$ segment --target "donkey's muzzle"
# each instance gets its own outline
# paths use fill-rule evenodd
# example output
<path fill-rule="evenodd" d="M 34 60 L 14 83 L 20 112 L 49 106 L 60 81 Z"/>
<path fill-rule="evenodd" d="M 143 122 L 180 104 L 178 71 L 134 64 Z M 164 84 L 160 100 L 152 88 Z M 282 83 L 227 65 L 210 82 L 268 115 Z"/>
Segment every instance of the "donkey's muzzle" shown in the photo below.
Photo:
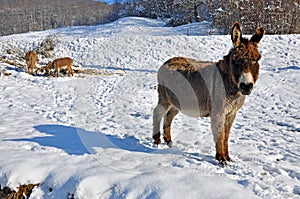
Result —
<path fill-rule="evenodd" d="M 253 83 L 247 83 L 249 84 L 244 83 L 240 83 L 239 87 L 242 94 L 245 95 L 249 95 L 251 92 L 253 88 Z"/>

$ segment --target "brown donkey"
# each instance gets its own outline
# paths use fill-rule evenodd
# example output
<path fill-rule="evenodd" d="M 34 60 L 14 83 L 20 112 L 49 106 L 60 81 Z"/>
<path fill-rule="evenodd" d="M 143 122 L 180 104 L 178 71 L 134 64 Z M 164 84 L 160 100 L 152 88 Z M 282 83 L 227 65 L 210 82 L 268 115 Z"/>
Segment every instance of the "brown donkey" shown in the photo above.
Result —
<path fill-rule="evenodd" d="M 216 159 L 223 164 L 230 160 L 228 149 L 228 141 L 231 127 L 237 113 L 244 103 L 245 96 L 250 94 L 258 77 L 259 71 L 259 61 L 261 56 L 258 50 L 258 44 L 263 37 L 264 31 L 263 27 L 258 28 L 250 40 L 243 38 L 239 23 L 237 21 L 232 28 L 231 37 L 234 46 L 224 58 L 224 59 L 217 62 L 205 62 L 183 57 L 175 57 L 170 59 L 161 66 L 158 72 L 158 96 L 159 94 L 158 104 L 153 112 L 153 139 L 156 144 L 161 144 L 160 133 L 160 124 L 163 117 L 163 137 L 165 142 L 170 146 L 172 143 L 170 131 L 172 121 L 179 111 L 189 116 L 196 117 L 211 117 L 211 127 L 216 147 Z"/>
<path fill-rule="evenodd" d="M 34 74 L 34 70 L 36 69 L 36 65 L 38 61 L 38 57 L 35 51 L 30 51 L 26 53 L 25 57 L 26 63 L 28 67 L 28 74 Z"/>
<path fill-rule="evenodd" d="M 52 62 L 48 63 L 46 67 L 45 67 L 47 76 L 48 75 L 50 75 L 50 71 L 53 67 L 55 70 L 55 76 L 58 77 L 59 77 L 60 70 L 63 69 L 68 70 L 68 76 L 72 75 L 73 77 L 73 72 L 72 67 L 73 63 L 73 59 L 69 57 L 65 57 L 63 58 L 58 58 L 56 59 Z"/>

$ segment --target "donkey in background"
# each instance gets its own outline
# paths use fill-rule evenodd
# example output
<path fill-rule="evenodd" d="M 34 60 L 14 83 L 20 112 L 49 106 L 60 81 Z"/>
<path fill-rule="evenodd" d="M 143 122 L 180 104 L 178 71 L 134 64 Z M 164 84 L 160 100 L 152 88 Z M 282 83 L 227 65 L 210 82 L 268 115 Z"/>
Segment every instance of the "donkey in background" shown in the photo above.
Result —
<path fill-rule="evenodd" d="M 256 33 L 249 39 L 243 38 L 239 23 L 235 22 L 231 32 L 231 39 L 233 43 L 233 47 L 223 59 L 217 62 L 205 62 L 183 57 L 174 57 L 164 63 L 160 68 L 158 72 L 158 104 L 153 112 L 153 139 L 156 144 L 161 144 L 160 133 L 160 123 L 163 118 L 163 137 L 165 142 L 170 146 L 172 145 L 171 132 L 170 134 L 172 120 L 180 111 L 184 114 L 194 117 L 211 117 L 211 127 L 216 149 L 216 160 L 223 164 L 231 160 L 229 155 L 228 144 L 230 129 L 238 111 L 242 106 L 245 100 L 245 96 L 250 94 L 256 81 L 257 81 L 259 72 L 259 61 L 261 56 L 258 50 L 258 44 L 262 38 L 264 33 L 264 27 L 257 28 Z"/>
<path fill-rule="evenodd" d="M 46 70 L 46 74 L 49 75 L 50 75 L 50 72 L 54 67 L 55 71 L 55 76 L 58 77 L 59 77 L 60 71 L 61 70 L 63 69 L 68 71 L 68 76 L 73 76 L 73 71 L 72 67 L 73 63 L 73 59 L 69 57 L 65 57 L 63 58 L 58 58 L 54 60 L 54 61 L 47 64 L 45 68 Z"/>
<path fill-rule="evenodd" d="M 26 63 L 28 68 L 28 74 L 33 74 L 37 71 L 34 70 L 38 69 L 36 67 L 36 65 L 38 61 L 38 57 L 35 51 L 33 50 L 28 52 L 27 52 L 25 56 Z"/>

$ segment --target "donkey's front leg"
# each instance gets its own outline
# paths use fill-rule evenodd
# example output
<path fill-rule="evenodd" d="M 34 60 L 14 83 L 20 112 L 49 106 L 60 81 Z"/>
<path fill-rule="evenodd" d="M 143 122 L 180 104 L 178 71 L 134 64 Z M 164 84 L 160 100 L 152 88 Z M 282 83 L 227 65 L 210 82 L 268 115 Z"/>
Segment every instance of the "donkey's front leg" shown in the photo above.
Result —
<path fill-rule="evenodd" d="M 226 154 L 226 149 L 225 142 L 226 138 L 225 127 L 225 115 L 219 115 L 217 116 L 212 116 L 211 121 L 211 126 L 215 144 L 216 146 L 216 154 L 215 159 L 220 162 L 225 162 L 227 161 Z"/>
<path fill-rule="evenodd" d="M 60 70 L 61 69 L 57 68 L 55 70 L 56 77 L 59 77 Z"/>
<path fill-rule="evenodd" d="M 230 132 L 230 130 L 236 115 L 237 111 L 234 111 L 226 115 L 225 122 L 225 137 L 224 141 L 225 153 L 225 157 L 227 161 L 231 161 L 231 157 L 230 159 L 229 154 L 228 143 Z"/>
<path fill-rule="evenodd" d="M 218 133 L 220 134 L 219 135 L 217 141 L 215 141 L 216 145 L 216 154 L 215 159 L 220 162 L 227 161 L 226 152 L 225 139 L 226 135 L 225 137 L 225 132 L 223 131 Z"/>

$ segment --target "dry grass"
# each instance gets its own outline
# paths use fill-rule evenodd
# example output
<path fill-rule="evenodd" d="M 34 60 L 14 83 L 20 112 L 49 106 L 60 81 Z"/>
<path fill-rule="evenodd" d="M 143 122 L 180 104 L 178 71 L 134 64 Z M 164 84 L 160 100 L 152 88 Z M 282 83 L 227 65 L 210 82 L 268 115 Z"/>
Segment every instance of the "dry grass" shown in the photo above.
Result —
<path fill-rule="evenodd" d="M 29 198 L 32 192 L 32 191 L 35 187 L 39 187 L 40 184 L 38 183 L 36 184 L 21 185 L 18 187 L 18 191 L 17 192 L 13 190 L 12 190 L 8 187 L 4 187 L 3 190 L 0 186 L 0 199 L 25 199 L 25 195 L 27 199 L 28 198 Z"/>
<path fill-rule="evenodd" d="M 86 75 L 91 76 L 107 76 L 118 75 L 123 76 L 125 73 L 125 71 L 121 70 L 121 69 L 117 71 L 102 70 L 93 68 L 85 68 L 73 67 L 73 70 L 75 74 L 78 74 L 78 77 L 85 77 Z"/>

